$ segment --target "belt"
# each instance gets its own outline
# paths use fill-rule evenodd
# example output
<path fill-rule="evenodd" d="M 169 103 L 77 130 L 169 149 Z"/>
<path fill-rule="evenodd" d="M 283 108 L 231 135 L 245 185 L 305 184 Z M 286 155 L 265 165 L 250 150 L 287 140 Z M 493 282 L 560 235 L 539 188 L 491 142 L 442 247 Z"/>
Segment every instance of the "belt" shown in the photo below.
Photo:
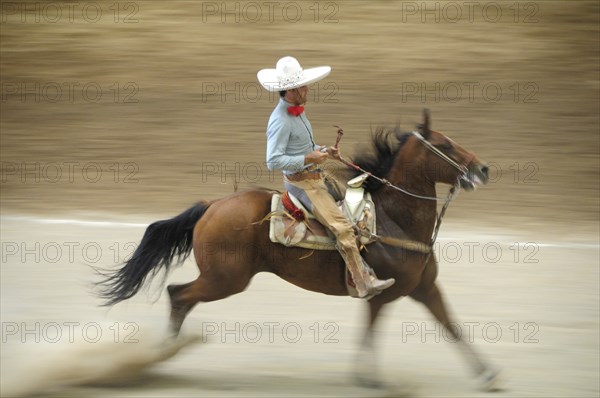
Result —
<path fill-rule="evenodd" d="M 285 178 L 289 181 L 294 181 L 315 180 L 320 180 L 322 177 L 320 173 L 321 172 L 301 172 L 293 174 L 289 175 L 286 175 Z"/>
<path fill-rule="evenodd" d="M 315 166 L 312 166 L 299 172 L 293 174 L 285 175 L 285 178 L 290 181 L 316 180 L 322 179 L 321 173 L 321 169 Z"/>

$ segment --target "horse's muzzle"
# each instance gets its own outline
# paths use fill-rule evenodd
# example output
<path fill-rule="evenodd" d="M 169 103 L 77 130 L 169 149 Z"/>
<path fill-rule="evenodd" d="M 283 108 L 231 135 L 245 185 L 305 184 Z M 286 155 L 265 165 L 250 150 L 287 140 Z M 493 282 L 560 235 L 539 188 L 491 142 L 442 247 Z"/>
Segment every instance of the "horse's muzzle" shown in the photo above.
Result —
<path fill-rule="evenodd" d="M 468 171 L 461 177 L 460 182 L 461 188 L 470 191 L 475 190 L 477 186 L 487 184 L 489 178 L 488 173 L 489 169 L 487 165 L 483 164 L 476 164 L 469 166 Z"/>

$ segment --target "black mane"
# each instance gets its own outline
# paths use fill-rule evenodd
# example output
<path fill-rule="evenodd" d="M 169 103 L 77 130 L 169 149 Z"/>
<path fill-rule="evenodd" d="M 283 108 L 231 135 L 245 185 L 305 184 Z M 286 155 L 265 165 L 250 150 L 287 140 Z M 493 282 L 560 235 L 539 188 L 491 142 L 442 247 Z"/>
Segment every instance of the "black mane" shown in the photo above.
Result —
<path fill-rule="evenodd" d="M 386 178 L 392 167 L 395 157 L 410 135 L 410 133 L 401 133 L 398 127 L 393 128 L 389 127 L 379 127 L 372 135 L 372 152 L 362 153 L 357 154 L 352 162 L 364 170 L 380 178 Z M 379 189 L 383 184 L 372 178 L 368 178 L 365 182 L 364 186 L 367 192 L 373 192 Z M 359 171 L 355 171 L 354 177 L 363 173 Z"/>

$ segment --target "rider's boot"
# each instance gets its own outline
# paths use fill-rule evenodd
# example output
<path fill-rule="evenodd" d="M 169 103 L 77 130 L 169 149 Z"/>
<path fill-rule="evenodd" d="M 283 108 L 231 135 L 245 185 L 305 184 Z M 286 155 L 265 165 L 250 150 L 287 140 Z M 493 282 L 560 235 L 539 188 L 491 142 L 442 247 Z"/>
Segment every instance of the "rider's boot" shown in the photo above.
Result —
<path fill-rule="evenodd" d="M 359 298 L 363 298 L 367 300 L 379 294 L 384 290 L 390 287 L 395 283 L 395 279 L 392 278 L 384 280 L 378 279 L 374 272 L 364 261 L 360 255 L 357 247 L 346 248 L 340 247 L 338 244 L 337 248 L 343 258 L 355 284 L 358 295 Z"/>

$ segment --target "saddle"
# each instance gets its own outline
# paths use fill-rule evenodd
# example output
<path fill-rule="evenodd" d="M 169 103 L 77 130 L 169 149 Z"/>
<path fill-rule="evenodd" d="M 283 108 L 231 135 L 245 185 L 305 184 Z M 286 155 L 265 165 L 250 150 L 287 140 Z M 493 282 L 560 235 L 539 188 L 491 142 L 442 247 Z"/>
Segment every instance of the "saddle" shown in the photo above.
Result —
<path fill-rule="evenodd" d="M 277 193 L 272 196 L 270 219 L 270 241 L 287 246 L 293 246 L 316 250 L 336 250 L 336 238 L 329 230 L 316 220 L 315 216 L 305 208 L 299 200 L 289 192 Z M 369 193 L 364 191 L 363 184 L 367 178 L 367 174 L 363 174 L 347 182 L 347 186 L 344 199 L 338 202 L 338 206 L 344 215 L 354 227 L 360 238 L 361 244 L 366 245 L 374 241 L 369 237 L 376 232 L 376 221 L 375 206 Z"/>

